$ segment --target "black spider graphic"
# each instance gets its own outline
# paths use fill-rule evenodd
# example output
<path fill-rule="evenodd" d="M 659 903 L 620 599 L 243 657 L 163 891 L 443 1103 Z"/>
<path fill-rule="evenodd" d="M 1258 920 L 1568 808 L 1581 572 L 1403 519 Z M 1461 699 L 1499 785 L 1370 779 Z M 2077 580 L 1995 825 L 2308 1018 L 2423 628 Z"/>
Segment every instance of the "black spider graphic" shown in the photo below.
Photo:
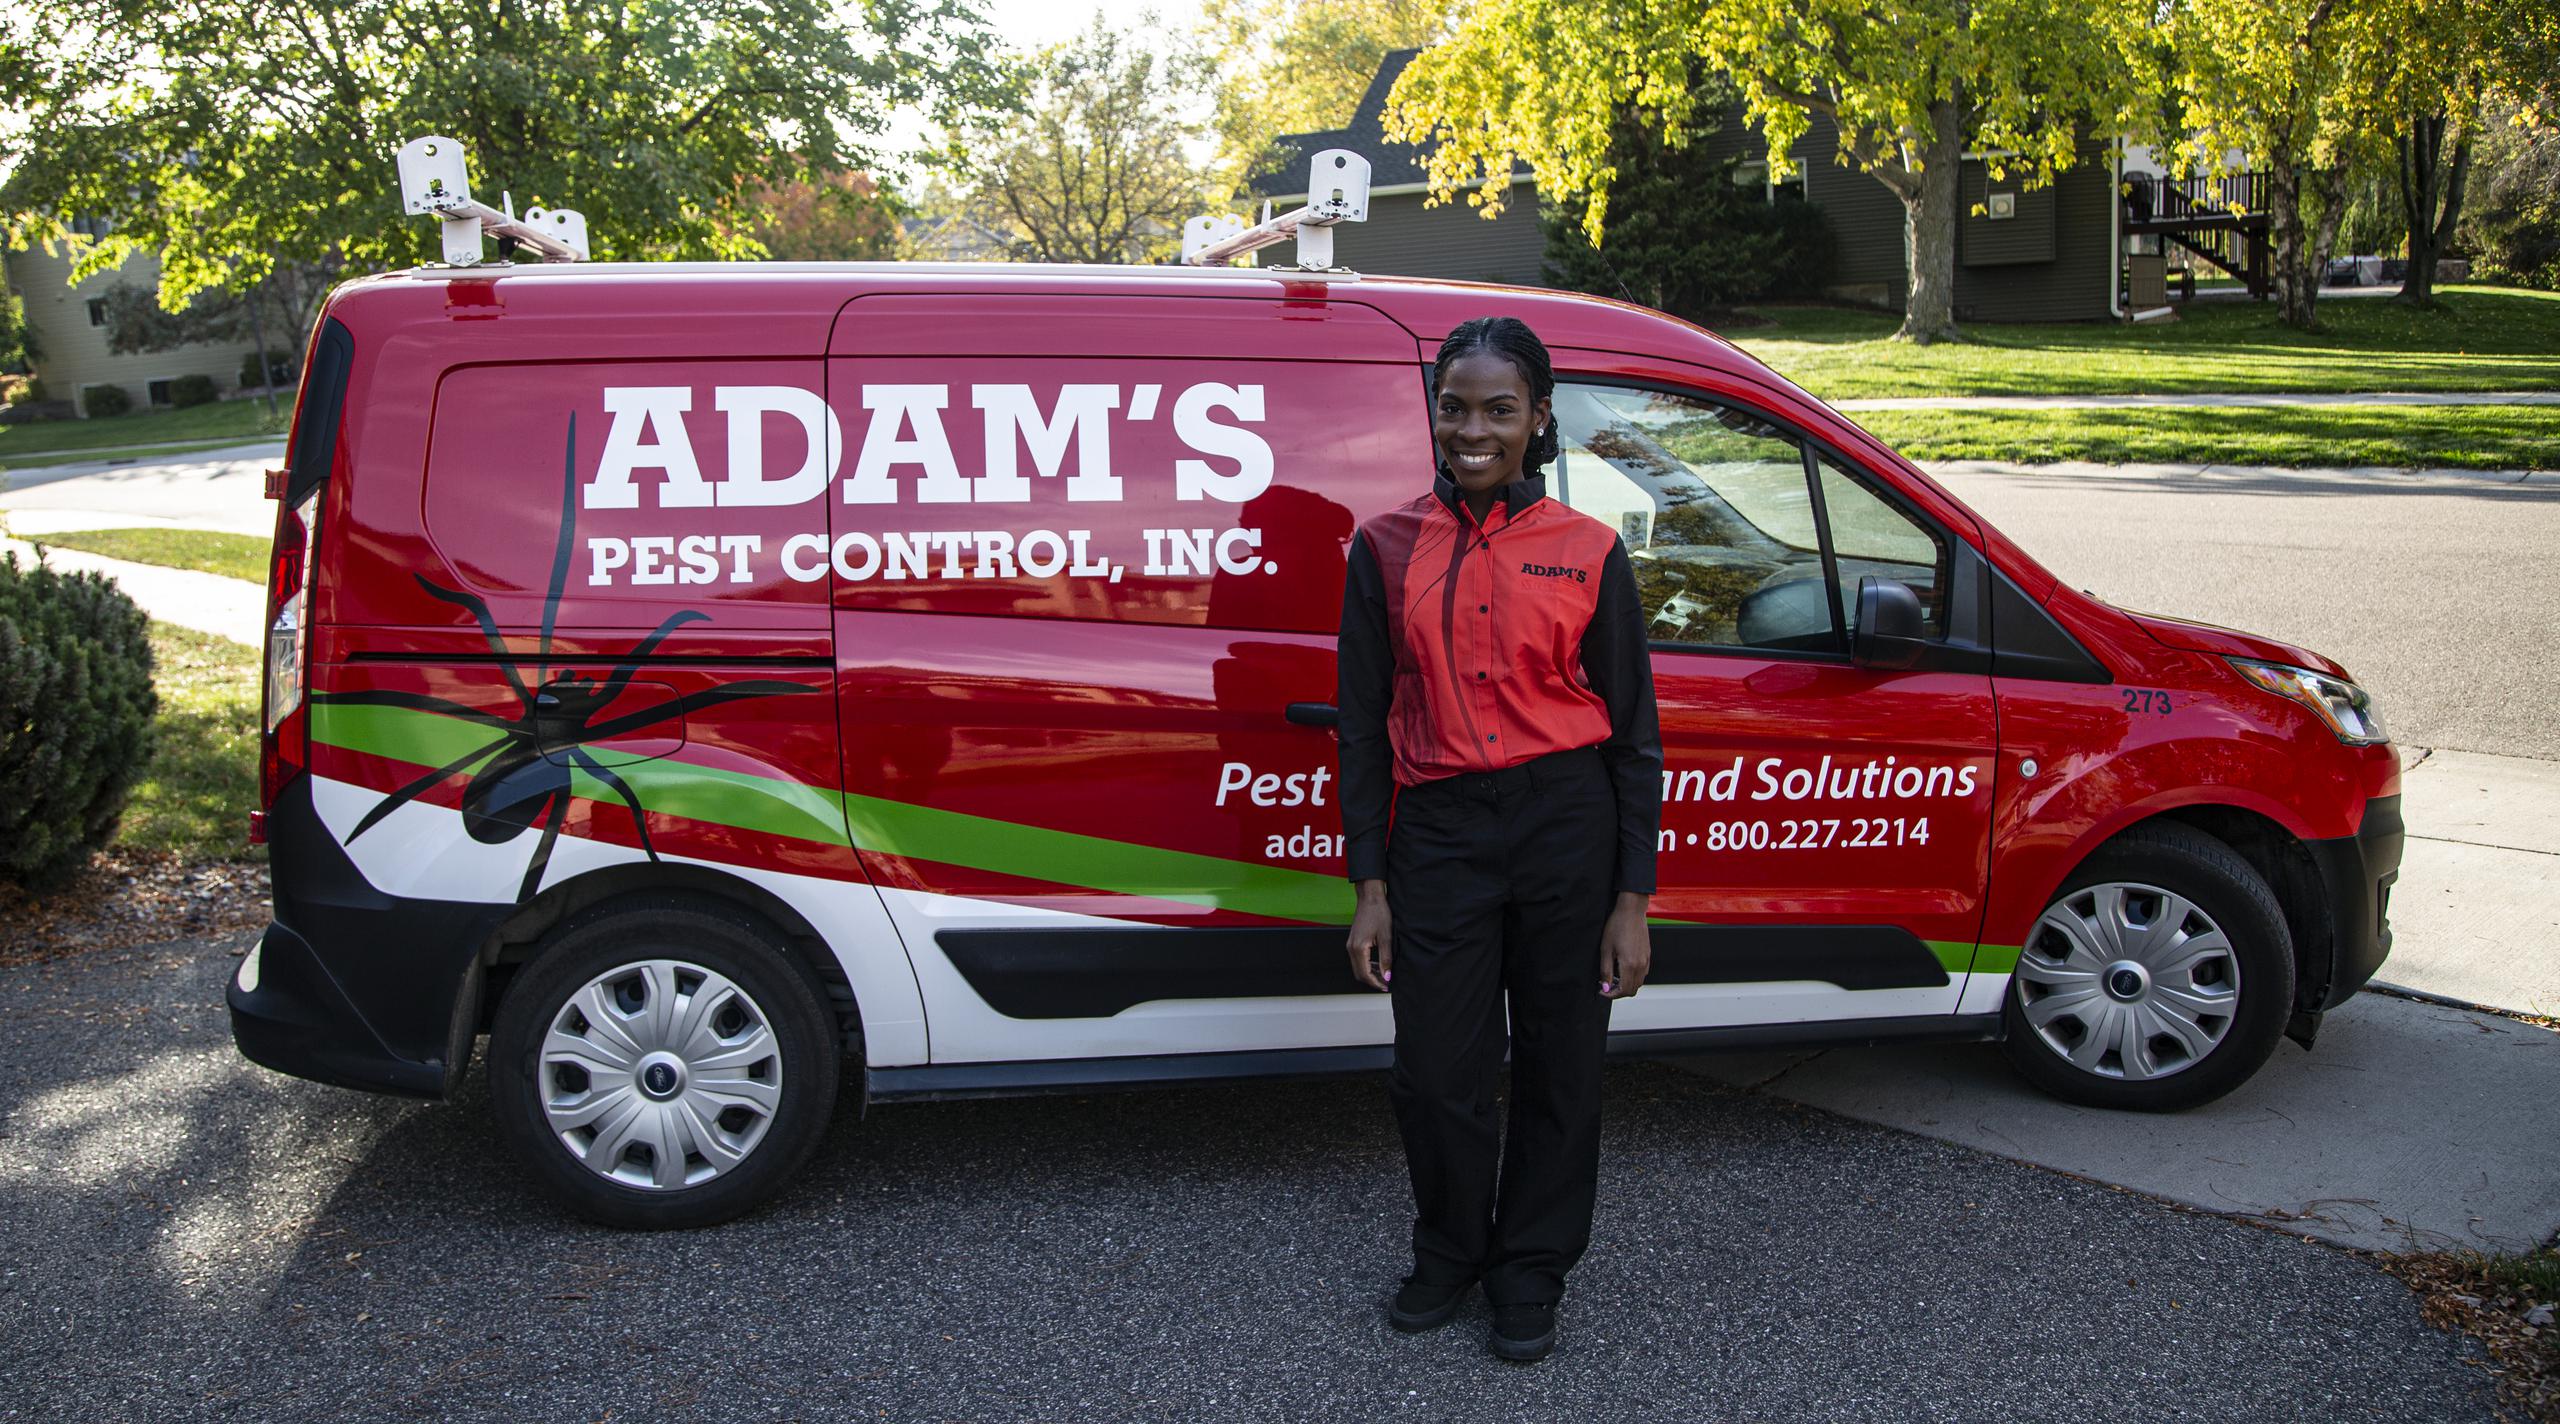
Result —
<path fill-rule="evenodd" d="M 386 689 L 314 693 L 314 703 L 413 709 L 483 726 L 495 734 L 483 745 L 387 794 L 349 833 L 349 843 L 441 781 L 476 766 L 464 793 L 461 812 L 466 833 L 483 844 L 504 844 L 539 822 L 543 831 L 519 886 L 519 901 L 539 887 L 571 798 L 574 766 L 612 790 L 628 808 L 642 850 L 656 862 L 642 801 L 630 784 L 586 749 L 589 744 L 642 730 L 721 703 L 815 691 L 799 684 L 770 680 L 737 680 L 600 721 L 594 720 L 621 695 L 650 655 L 675 629 L 710 616 L 695 610 L 676 611 L 625 655 L 626 661 L 600 677 L 572 671 L 550 676 L 555 624 L 575 543 L 576 417 L 569 419 L 559 534 L 545 603 L 535 684 L 529 687 L 522 668 L 512 659 L 485 601 L 471 593 L 442 587 L 422 575 L 412 575 L 429 596 L 468 610 L 478 624 L 521 710 L 514 719 L 426 694 Z M 567 766 L 545 754 L 566 751 Z"/>

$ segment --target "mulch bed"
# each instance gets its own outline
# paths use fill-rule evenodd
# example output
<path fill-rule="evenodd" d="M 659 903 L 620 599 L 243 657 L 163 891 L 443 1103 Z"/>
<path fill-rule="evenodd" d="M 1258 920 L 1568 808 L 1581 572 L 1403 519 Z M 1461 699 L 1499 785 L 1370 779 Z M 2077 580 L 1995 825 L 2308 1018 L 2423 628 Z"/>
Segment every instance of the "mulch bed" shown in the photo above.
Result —
<path fill-rule="evenodd" d="M 261 928 L 268 921 L 269 870 L 263 861 L 187 859 L 173 852 L 114 847 L 102 852 L 67 885 L 39 899 L 14 887 L 0 886 L 0 967 L 88 952 Z"/>
<path fill-rule="evenodd" d="M 2380 1264 L 2421 1296 L 2421 1317 L 2440 1329 L 2468 1335 L 2484 1343 L 2497 1362 L 2501 1405 L 2540 1424 L 2560 1424 L 2560 1324 L 2530 1324 L 2526 1318 L 2540 1305 L 2548 1322 L 2550 1302 L 2524 1298 L 2512 1287 L 2484 1272 L 2481 1258 L 2461 1251 L 2386 1257 Z"/>

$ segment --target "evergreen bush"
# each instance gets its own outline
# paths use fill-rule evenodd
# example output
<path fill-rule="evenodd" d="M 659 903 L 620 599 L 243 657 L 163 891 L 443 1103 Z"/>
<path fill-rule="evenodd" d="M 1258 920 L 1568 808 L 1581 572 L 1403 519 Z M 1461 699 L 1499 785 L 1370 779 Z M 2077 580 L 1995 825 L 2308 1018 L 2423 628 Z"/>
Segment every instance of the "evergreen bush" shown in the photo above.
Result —
<path fill-rule="evenodd" d="M 81 393 L 82 413 L 91 418 L 108 418 L 123 415 L 130 411 L 133 403 L 130 392 L 118 385 L 106 384 L 89 387 Z"/>
<path fill-rule="evenodd" d="M 176 408 L 189 408 L 211 403 L 218 398 L 218 389 L 212 377 L 202 374 L 190 374 L 179 377 L 172 382 L 170 393 L 171 404 Z"/>
<path fill-rule="evenodd" d="M 27 568 L 9 553 L 0 557 L 0 878 L 39 891 L 60 884 L 113 836 L 131 785 L 150 760 L 156 703 L 146 617 L 111 580 L 91 573 L 61 574 L 40 563 Z"/>
<path fill-rule="evenodd" d="M 267 353 L 267 371 L 262 379 L 259 354 L 253 350 L 243 355 L 239 369 L 238 385 L 244 388 L 268 386 L 285 387 L 292 383 L 295 373 L 295 357 L 287 352 L 271 351 Z"/>

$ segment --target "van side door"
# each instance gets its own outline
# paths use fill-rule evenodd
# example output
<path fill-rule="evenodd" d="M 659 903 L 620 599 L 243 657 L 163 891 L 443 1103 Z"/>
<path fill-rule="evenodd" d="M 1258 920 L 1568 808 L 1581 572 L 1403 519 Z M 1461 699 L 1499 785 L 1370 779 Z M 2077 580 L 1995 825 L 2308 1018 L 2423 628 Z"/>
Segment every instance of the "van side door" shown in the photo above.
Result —
<path fill-rule="evenodd" d="M 1432 471 L 1413 336 L 1370 307 L 1300 295 L 1198 297 L 1045 292 L 1013 289 L 872 293 L 847 304 L 831 338 L 827 396 L 845 442 L 829 547 L 805 554 L 830 564 L 847 801 L 855 842 L 905 936 L 927 1007 L 934 1063 L 1054 1060 L 1379 1044 L 1389 1035 L 1385 1004 L 1350 981 L 1340 946 L 1351 898 L 1341 875 L 1332 737 L 1303 707 L 1330 704 L 1345 548 L 1357 522 L 1426 488 Z"/>

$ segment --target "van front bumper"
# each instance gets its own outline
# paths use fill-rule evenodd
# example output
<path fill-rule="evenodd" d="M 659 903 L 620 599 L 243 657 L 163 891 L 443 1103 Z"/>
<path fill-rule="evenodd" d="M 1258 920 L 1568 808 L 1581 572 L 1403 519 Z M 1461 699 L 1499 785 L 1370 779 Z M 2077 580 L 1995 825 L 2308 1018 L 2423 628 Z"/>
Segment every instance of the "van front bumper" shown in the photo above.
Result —
<path fill-rule="evenodd" d="M 319 818 L 305 777 L 285 788 L 269 812 L 274 919 L 226 988 L 235 1042 L 245 1057 L 276 1071 L 349 1088 L 422 1097 L 443 1097 L 459 1077 L 477 1028 L 481 983 L 479 951 L 507 906 L 424 901 L 385 894 L 368 883 Z"/>
<path fill-rule="evenodd" d="M 2388 916 L 2390 895 L 2399 871 L 2406 836 L 2399 794 L 2369 799 L 2357 835 L 2304 843 L 2322 879 L 2332 934 L 2326 985 L 2307 982 L 2301 1008 L 2313 1016 L 2347 1002 L 2371 980 L 2388 955 L 2392 940 Z"/>

